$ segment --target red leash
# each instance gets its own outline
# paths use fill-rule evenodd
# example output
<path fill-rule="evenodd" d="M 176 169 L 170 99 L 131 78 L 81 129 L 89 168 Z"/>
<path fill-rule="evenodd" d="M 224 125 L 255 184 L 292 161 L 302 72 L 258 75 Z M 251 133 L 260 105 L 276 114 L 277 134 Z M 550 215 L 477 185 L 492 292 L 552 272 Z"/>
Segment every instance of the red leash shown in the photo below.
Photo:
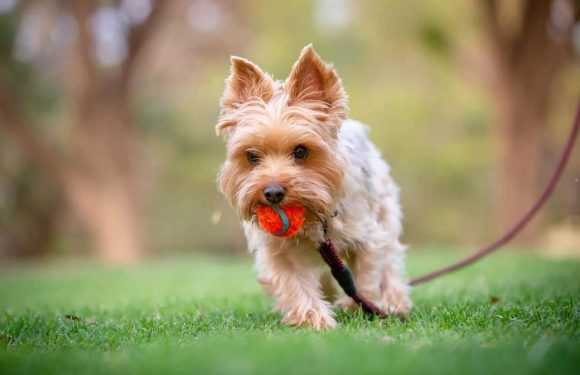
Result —
<path fill-rule="evenodd" d="M 417 285 L 449 273 L 456 271 L 473 263 L 503 246 L 518 234 L 537 213 L 553 192 L 565 168 L 574 147 L 580 128 L 580 103 L 579 101 L 572 128 L 555 170 L 543 192 L 533 205 L 510 229 L 492 243 L 480 249 L 466 258 L 450 265 L 418 277 L 412 279 L 409 285 Z M 327 238 L 320 246 L 319 251 L 323 259 L 329 266 L 333 275 L 345 292 L 349 296 L 362 307 L 365 312 L 383 317 L 388 315 L 364 297 L 357 293 L 351 272 L 346 264 L 342 259 L 330 239 Z"/>
<path fill-rule="evenodd" d="M 389 315 L 357 292 L 352 276 L 351 272 L 346 263 L 342 259 L 330 239 L 327 238 L 320 246 L 319 251 L 323 259 L 329 266 L 333 276 L 347 295 L 350 297 L 363 308 L 363 310 L 371 315 L 376 315 L 382 317 Z"/>
<path fill-rule="evenodd" d="M 555 170 L 544 190 L 534 204 L 510 229 L 492 243 L 482 248 L 466 258 L 451 265 L 415 278 L 410 281 L 410 285 L 417 285 L 433 279 L 442 275 L 456 271 L 474 262 L 495 251 L 508 242 L 518 234 L 536 214 L 547 200 L 554 190 L 565 168 L 574 147 L 580 128 L 580 101 L 577 108 L 574 122 L 566 143 Z"/>

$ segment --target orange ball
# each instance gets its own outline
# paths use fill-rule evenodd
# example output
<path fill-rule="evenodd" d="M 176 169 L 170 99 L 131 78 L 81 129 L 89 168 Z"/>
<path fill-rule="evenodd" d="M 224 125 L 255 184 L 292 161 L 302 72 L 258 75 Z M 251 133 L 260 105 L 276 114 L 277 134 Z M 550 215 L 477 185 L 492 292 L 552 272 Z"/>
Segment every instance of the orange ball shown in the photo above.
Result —
<path fill-rule="evenodd" d="M 262 205 L 256 208 L 255 212 L 257 216 L 259 225 L 262 229 L 275 236 L 280 237 L 290 237 L 295 235 L 301 229 L 305 219 L 305 211 L 303 207 L 298 205 L 274 207 Z"/>

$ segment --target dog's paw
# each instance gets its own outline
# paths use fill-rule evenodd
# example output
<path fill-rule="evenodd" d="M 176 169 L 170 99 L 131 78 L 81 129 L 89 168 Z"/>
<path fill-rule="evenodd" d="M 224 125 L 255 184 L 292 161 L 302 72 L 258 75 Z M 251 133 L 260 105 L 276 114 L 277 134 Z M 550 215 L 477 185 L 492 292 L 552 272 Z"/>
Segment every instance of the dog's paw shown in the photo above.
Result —
<path fill-rule="evenodd" d="M 337 324 L 330 311 L 311 309 L 309 309 L 303 312 L 288 312 L 283 319 L 283 323 L 293 326 L 298 327 L 315 328 L 313 329 L 319 330 L 335 328 Z"/>
<path fill-rule="evenodd" d="M 383 295 L 383 300 L 384 306 L 386 311 L 390 313 L 400 315 L 404 315 L 408 314 L 412 306 L 412 302 L 409 296 L 410 289 L 406 284 L 398 288 L 390 288 L 385 291 Z"/>
<path fill-rule="evenodd" d="M 355 311 L 359 309 L 359 305 L 350 297 L 346 296 L 341 296 L 343 297 L 338 298 L 334 303 L 335 306 L 339 308 L 343 311 L 346 312 L 350 312 Z"/>

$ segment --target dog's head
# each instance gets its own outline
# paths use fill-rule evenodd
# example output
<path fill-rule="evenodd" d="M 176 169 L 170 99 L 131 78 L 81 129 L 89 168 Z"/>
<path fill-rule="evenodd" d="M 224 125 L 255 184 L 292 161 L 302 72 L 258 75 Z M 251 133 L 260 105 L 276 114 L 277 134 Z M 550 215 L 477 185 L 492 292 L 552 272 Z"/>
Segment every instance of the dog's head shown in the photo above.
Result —
<path fill-rule="evenodd" d="M 337 155 L 337 137 L 338 131 L 347 114 L 347 98 L 338 75 L 331 66 L 323 62 L 310 45 L 303 49 L 288 78 L 284 83 L 275 81 L 255 64 L 243 58 L 232 57 L 231 74 L 226 81 L 226 87 L 221 102 L 222 112 L 215 130 L 227 138 L 227 157 L 218 177 L 220 189 L 238 211 L 241 219 L 251 220 L 257 205 L 298 204 L 306 208 L 306 223 L 319 220 L 319 216 L 327 216 L 332 212 L 335 201 L 340 191 L 342 176 L 342 167 Z"/>

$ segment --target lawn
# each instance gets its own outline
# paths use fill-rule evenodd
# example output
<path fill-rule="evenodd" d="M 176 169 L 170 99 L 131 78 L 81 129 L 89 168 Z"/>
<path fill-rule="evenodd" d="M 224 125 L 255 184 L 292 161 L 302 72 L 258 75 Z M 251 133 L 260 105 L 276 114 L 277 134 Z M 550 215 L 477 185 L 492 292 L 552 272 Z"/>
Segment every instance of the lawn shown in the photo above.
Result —
<path fill-rule="evenodd" d="M 359 315 L 339 314 L 340 329 L 323 332 L 281 326 L 278 315 L 270 312 L 272 301 L 262 296 L 248 259 L 185 257 L 146 261 L 132 267 L 115 267 L 89 261 L 54 260 L 47 263 L 30 263 L 0 268 L 0 373 L 15 374 L 26 373 L 119 374 L 228 373 L 239 374 L 262 373 L 326 374 L 331 373 L 429 373 L 495 373 L 580 373 L 580 260 L 550 260 L 523 251 L 499 253 L 468 269 L 415 288 L 413 295 L 415 309 L 404 323 L 394 319 L 370 321 Z M 417 251 L 408 258 L 410 273 L 415 275 L 455 259 L 459 254 L 439 250 Z"/>

